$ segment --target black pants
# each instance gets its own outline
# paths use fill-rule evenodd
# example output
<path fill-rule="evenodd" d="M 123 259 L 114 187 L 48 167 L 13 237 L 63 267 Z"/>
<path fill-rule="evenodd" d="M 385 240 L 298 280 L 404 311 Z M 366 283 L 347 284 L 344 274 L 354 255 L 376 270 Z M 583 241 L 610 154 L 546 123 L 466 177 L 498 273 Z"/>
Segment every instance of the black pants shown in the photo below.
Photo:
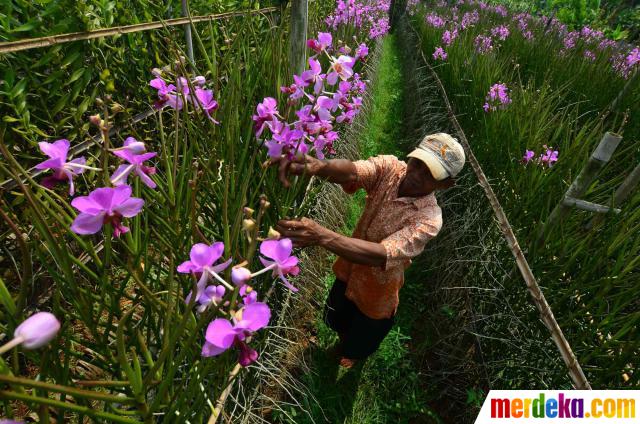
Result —
<path fill-rule="evenodd" d="M 375 352 L 394 324 L 394 317 L 383 319 L 372 319 L 363 314 L 354 303 L 345 296 L 346 282 L 336 279 L 330 292 L 324 310 L 324 322 L 343 338 L 342 355 L 350 359 L 363 359 Z"/>

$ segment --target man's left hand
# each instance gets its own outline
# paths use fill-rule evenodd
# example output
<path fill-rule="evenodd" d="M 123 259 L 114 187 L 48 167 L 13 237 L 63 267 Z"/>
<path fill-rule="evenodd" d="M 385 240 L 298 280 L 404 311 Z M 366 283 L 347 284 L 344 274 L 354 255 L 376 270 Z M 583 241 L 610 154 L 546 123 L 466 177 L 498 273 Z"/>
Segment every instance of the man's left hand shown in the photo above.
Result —
<path fill-rule="evenodd" d="M 314 220 L 305 217 L 300 219 L 280 220 L 276 225 L 276 230 L 280 233 L 282 237 L 290 238 L 294 247 L 306 247 L 321 244 L 326 237 L 330 232 L 329 230 L 314 221 Z"/>

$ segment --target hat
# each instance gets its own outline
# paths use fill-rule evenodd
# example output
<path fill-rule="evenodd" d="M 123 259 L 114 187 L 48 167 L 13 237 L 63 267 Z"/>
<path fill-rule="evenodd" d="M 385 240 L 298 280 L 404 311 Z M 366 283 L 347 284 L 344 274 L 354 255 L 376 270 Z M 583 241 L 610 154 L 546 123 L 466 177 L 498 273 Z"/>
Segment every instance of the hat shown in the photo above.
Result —
<path fill-rule="evenodd" d="M 436 180 L 442 180 L 457 175 L 463 168 L 465 161 L 465 155 L 464 150 L 460 143 L 454 138 L 448 134 L 444 133 L 438 133 L 427 135 L 420 143 L 417 148 L 407 155 L 420 160 L 427 165 L 433 176 Z"/>

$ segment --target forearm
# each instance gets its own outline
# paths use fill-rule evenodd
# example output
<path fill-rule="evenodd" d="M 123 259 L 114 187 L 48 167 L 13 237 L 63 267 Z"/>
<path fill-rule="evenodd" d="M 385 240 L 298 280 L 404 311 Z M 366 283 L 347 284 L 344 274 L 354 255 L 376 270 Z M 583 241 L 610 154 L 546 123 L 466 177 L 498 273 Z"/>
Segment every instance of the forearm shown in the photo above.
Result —
<path fill-rule="evenodd" d="M 340 257 L 350 262 L 375 267 L 382 267 L 386 262 L 387 256 L 385 248 L 382 244 L 345 236 L 326 229 L 326 232 L 320 241 L 320 245 Z"/>
<path fill-rule="evenodd" d="M 332 183 L 341 184 L 352 182 L 356 180 L 356 168 L 352 161 L 345 159 L 332 159 L 320 161 L 318 168 L 314 173 L 318 177 L 323 178 Z"/>

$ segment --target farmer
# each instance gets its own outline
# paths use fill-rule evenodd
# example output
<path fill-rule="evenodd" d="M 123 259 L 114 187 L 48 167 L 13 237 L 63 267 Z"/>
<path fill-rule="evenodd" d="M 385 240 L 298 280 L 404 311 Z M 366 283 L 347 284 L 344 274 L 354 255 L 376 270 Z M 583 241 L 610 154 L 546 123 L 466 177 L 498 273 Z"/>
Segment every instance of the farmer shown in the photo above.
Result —
<path fill-rule="evenodd" d="M 383 155 L 353 162 L 345 159 L 319 160 L 308 155 L 291 160 L 284 156 L 271 159 L 270 164 L 279 166 L 279 178 L 285 187 L 290 187 L 286 174 L 300 175 L 304 173 L 322 178 L 342 186 L 343 190 L 350 194 L 361 188 L 367 192 L 366 205 L 351 238 L 332 231 L 307 218 L 278 221 L 276 228 L 282 236 L 292 239 L 294 247 L 320 246 L 336 254 L 338 258 L 333 267 L 336 278 L 326 302 L 324 320 L 339 336 L 340 365 L 347 368 L 375 352 L 392 327 L 399 300 L 398 293 L 404 281 L 404 270 L 411 264 L 411 259 L 421 253 L 429 240 L 437 235 L 442 225 L 441 211 L 433 191 L 455 186 L 454 178 L 463 167 L 465 160 L 464 150 L 456 139 L 445 133 L 438 133 L 425 137 L 416 149 L 411 152 L 406 163 L 391 155 Z"/>

